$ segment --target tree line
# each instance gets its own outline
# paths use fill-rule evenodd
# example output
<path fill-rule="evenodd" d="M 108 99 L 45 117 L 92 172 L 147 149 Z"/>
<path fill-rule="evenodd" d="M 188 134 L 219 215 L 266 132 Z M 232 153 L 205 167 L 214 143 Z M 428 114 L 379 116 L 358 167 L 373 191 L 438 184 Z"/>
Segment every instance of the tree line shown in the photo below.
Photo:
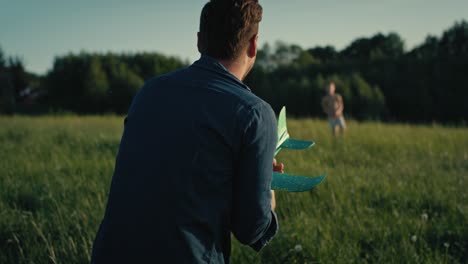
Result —
<path fill-rule="evenodd" d="M 49 105 L 58 109 L 64 109 L 81 113 L 97 113 L 108 112 L 125 113 L 132 99 L 143 85 L 145 81 L 152 77 L 187 66 L 181 60 L 156 53 L 122 54 L 99 54 L 81 53 L 77 55 L 71 54 L 62 57 L 56 58 L 52 70 L 44 77 L 44 88 L 48 91 L 44 101 Z"/>
<path fill-rule="evenodd" d="M 424 42 L 411 50 L 405 51 L 403 39 L 396 33 L 379 34 L 366 38 L 358 38 L 340 52 L 331 46 L 303 49 L 296 45 L 289 45 L 279 42 L 273 47 L 266 45 L 258 52 L 257 65 L 249 76 L 247 81 L 261 97 L 266 98 L 277 110 L 282 105 L 287 105 L 289 111 L 299 116 L 317 116 L 321 114 L 320 101 L 327 81 L 335 81 L 338 93 L 342 94 L 345 104 L 345 113 L 359 119 L 373 119 L 420 122 L 438 121 L 443 122 L 458 122 L 468 120 L 468 48 L 468 22 L 463 21 L 455 23 L 439 37 L 429 35 Z"/>
<path fill-rule="evenodd" d="M 344 97 L 345 115 L 361 120 L 370 119 L 423 122 L 437 121 L 442 122 L 459 122 L 468 120 L 468 106 L 465 102 L 468 98 L 468 22 L 457 22 L 440 36 L 428 36 L 423 43 L 406 52 L 403 39 L 396 33 L 380 34 L 356 39 L 341 51 L 329 46 L 304 49 L 300 46 L 278 42 L 273 45 L 266 44 L 258 50 L 257 62 L 245 81 L 255 93 L 266 100 L 277 110 L 285 104 L 290 113 L 297 116 L 323 116 L 320 101 L 325 92 L 326 83 L 334 80 L 338 92 Z M 126 112 L 133 97 L 149 78 L 187 66 L 187 62 L 157 53 L 102 54 L 85 52 L 56 57 L 51 70 L 42 77 L 27 73 L 19 59 L 6 58 L 0 48 L 0 111 L 5 112 L 21 111 L 25 95 L 32 94 L 38 95 L 32 111 L 42 111 L 46 109 L 72 111 L 80 113 Z M 23 92 L 27 86 L 29 93 Z"/>

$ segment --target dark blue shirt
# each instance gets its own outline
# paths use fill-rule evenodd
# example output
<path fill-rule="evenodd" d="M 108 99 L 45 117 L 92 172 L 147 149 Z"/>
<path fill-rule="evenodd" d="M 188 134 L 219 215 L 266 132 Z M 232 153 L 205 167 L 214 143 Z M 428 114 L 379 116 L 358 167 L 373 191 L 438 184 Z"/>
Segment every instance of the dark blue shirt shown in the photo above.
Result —
<path fill-rule="evenodd" d="M 127 116 L 114 171 L 106 211 L 94 244 L 92 258 L 92 263 L 229 263 L 231 231 L 239 241 L 258 251 L 276 234 L 278 227 L 276 215 L 271 211 L 271 197 L 270 188 L 272 173 L 272 161 L 277 140 L 277 130 L 275 114 L 269 105 L 252 93 L 250 89 L 229 72 L 216 59 L 204 56 L 189 67 L 148 81 L 134 99 Z"/>

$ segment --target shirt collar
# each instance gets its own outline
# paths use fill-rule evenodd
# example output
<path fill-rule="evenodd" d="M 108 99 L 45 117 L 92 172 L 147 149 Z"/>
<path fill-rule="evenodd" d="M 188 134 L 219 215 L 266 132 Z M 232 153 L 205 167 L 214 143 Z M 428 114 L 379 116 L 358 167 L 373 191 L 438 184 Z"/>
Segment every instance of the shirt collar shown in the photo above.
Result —
<path fill-rule="evenodd" d="M 226 77 L 235 82 L 243 88 L 249 90 L 247 91 L 251 91 L 251 89 L 231 73 L 216 59 L 212 57 L 206 55 L 202 55 L 200 59 L 194 62 L 191 66 L 201 68 L 211 71 L 213 71 Z"/>

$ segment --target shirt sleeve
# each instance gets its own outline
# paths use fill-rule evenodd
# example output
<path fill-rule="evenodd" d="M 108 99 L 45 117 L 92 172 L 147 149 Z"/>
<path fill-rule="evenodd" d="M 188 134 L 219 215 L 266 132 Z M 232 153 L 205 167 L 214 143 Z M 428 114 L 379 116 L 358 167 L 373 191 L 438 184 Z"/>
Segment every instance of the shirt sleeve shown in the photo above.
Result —
<path fill-rule="evenodd" d="M 244 132 L 237 166 L 238 170 L 233 180 L 233 203 L 231 223 L 234 236 L 242 243 L 251 246 L 254 250 L 258 251 L 266 245 L 274 236 L 278 230 L 278 222 L 275 214 L 271 209 L 271 195 L 272 163 L 277 141 L 277 131 L 276 118 L 274 112 L 268 104 L 262 102 L 253 107 L 250 111 L 248 124 Z"/>

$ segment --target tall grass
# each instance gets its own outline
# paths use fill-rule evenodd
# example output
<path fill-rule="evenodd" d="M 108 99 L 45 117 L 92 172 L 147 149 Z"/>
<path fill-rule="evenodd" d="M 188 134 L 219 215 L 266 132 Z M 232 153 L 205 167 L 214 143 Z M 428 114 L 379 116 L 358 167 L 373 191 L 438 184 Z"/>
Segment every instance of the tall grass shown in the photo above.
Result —
<path fill-rule="evenodd" d="M 236 263 L 468 263 L 468 129 L 425 126 L 349 122 L 349 133 L 343 138 L 333 139 L 325 121 L 301 119 L 289 121 L 290 134 L 297 138 L 312 139 L 318 143 L 308 151 L 282 151 L 277 159 L 285 164 L 287 172 L 303 175 L 329 174 L 326 181 L 313 191 L 302 193 L 277 192 L 277 211 L 280 221 L 280 231 L 275 239 L 258 254 L 234 241 L 232 261 Z M 117 150 L 123 127 L 123 118 L 115 116 L 93 117 L 0 117 L 0 263 L 88 263 L 96 230 L 103 214 Z"/>

